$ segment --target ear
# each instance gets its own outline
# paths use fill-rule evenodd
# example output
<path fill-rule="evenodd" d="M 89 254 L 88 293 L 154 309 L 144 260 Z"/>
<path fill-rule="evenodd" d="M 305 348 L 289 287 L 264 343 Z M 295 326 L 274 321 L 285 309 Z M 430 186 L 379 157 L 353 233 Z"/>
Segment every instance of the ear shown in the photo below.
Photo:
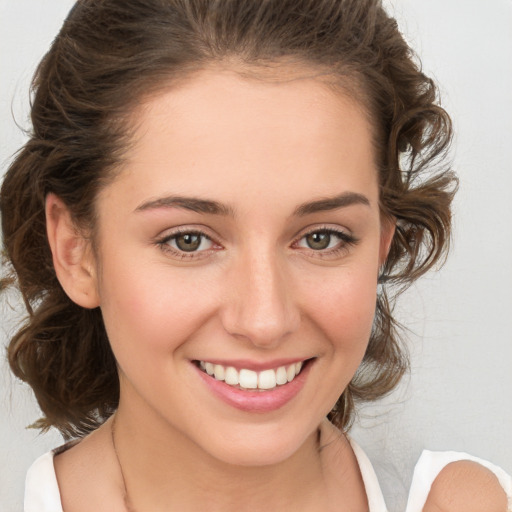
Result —
<path fill-rule="evenodd" d="M 85 308 L 94 308 L 99 306 L 99 297 L 97 286 L 96 264 L 90 241 L 84 237 L 75 224 L 67 207 L 61 199 L 51 192 L 46 198 L 45 212 L 46 216 L 47 234 L 52 254 L 54 266 L 58 280 L 66 293 L 73 302 Z"/>
<path fill-rule="evenodd" d="M 385 263 L 388 256 L 392 241 L 395 233 L 396 227 L 396 219 L 393 217 L 382 216 L 381 221 L 381 231 L 379 253 L 379 267 L 382 267 Z"/>

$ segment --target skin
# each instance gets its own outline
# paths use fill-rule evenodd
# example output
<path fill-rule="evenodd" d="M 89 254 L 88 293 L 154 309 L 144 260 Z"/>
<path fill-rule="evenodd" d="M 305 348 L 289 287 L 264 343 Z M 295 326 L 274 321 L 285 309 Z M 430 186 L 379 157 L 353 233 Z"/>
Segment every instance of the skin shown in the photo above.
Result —
<path fill-rule="evenodd" d="M 393 232 L 393 224 L 380 217 L 371 125 L 358 103 L 311 77 L 267 81 L 247 79 L 227 70 L 208 70 L 183 85 L 151 98 L 134 115 L 135 137 L 118 177 L 98 195 L 96 251 L 77 232 L 63 203 L 51 194 L 47 200 L 48 233 L 57 274 L 69 297 L 84 307 L 100 307 L 119 368 L 121 396 L 116 421 L 116 446 L 133 510 L 170 510 L 214 510 L 330 510 L 365 511 L 368 506 L 356 460 L 346 438 L 325 421 L 325 417 L 355 373 L 367 346 L 374 314 L 378 269 L 385 260 Z M 262 364 L 282 358 L 313 361 L 301 392 L 282 407 L 266 413 L 244 412 L 223 402 L 206 387 L 194 362 L 243 360 Z M 122 476 L 112 447 L 110 421 L 79 444 L 54 459 L 65 512 L 88 510 L 125 510 Z M 167 204 L 177 196 L 216 201 L 223 213 L 206 213 Z M 348 194 L 365 200 L 312 212 L 304 204 Z M 177 228 L 182 233 L 205 233 L 198 251 L 185 253 L 177 248 Z M 307 233 L 327 234 L 331 231 L 328 249 L 310 248 Z"/>
<path fill-rule="evenodd" d="M 471 512 L 507 512 L 507 497 L 494 473 L 477 463 L 470 461 L 459 461 L 447 465 L 440 473 L 433 484 L 426 503 L 423 512 L 454 512 L 458 511 Z"/>
<path fill-rule="evenodd" d="M 365 352 L 374 314 L 378 268 L 385 258 L 394 229 L 380 218 L 371 126 L 359 105 L 315 79 L 249 80 L 227 71 L 206 71 L 182 87 L 172 89 L 148 101 L 133 117 L 137 119 L 136 135 L 119 176 L 98 197 L 97 251 L 94 255 L 85 238 L 77 237 L 63 205 L 52 195 L 47 201 L 47 216 L 56 269 L 69 296 L 85 307 L 100 306 L 120 371 L 121 396 L 116 425 L 116 444 L 134 509 L 158 511 L 173 508 L 199 511 L 207 499 L 212 510 L 257 509 L 264 506 L 292 506 L 300 510 L 315 510 L 331 498 L 333 488 L 355 511 L 367 508 L 357 464 L 343 435 L 327 442 L 330 448 L 319 453 L 317 441 L 318 428 L 355 372 Z M 248 360 L 260 364 L 282 358 L 314 359 L 301 392 L 279 410 L 257 414 L 238 410 L 216 398 L 198 376 L 193 360 Z M 84 442 L 56 458 L 57 475 L 69 510 L 81 510 L 72 489 L 84 483 L 84 475 L 68 480 L 66 468 L 78 463 L 80 451 L 95 450 Z M 228 214 L 201 213 L 178 207 L 140 207 L 169 195 L 208 199 L 221 204 Z M 168 239 L 177 228 L 204 232 L 212 241 L 204 249 L 185 257 L 169 247 L 176 243 Z M 343 194 L 359 194 L 365 201 L 325 211 L 297 214 L 301 205 Z M 330 249 L 319 251 L 306 246 L 306 233 L 339 230 L 340 236 L 331 235 Z M 98 431 L 97 445 L 111 446 L 110 437 Z M 332 462 L 331 453 L 342 455 L 346 468 Z M 333 434 L 323 426 L 322 445 Z M 343 241 L 346 235 L 358 242 Z"/>

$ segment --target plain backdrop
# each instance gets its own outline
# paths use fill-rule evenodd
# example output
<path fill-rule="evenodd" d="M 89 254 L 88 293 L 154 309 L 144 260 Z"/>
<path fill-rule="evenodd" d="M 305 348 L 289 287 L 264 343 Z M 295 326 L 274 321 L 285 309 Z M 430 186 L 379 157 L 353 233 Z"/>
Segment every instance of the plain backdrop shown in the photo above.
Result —
<path fill-rule="evenodd" d="M 512 0 L 390 0 L 385 3 L 394 13 L 407 39 L 421 56 L 424 69 L 441 84 L 442 102 L 453 117 L 455 126 L 454 165 L 462 185 L 455 204 L 455 228 L 453 250 L 446 266 L 415 285 L 399 303 L 397 314 L 409 329 L 407 337 L 412 359 L 412 372 L 395 393 L 378 404 L 364 406 L 352 434 L 369 453 L 382 483 L 390 511 L 403 511 L 405 497 L 415 462 L 423 449 L 464 451 L 491 460 L 512 474 L 512 36 Z M 19 126 L 28 127 L 29 82 L 37 64 L 52 40 L 73 2 L 69 0 L 0 0 L 0 165 L 3 173 L 17 148 L 25 141 Z M 0 512 L 21 511 L 24 475 L 31 462 L 39 455 L 63 441 L 57 433 L 40 434 L 25 427 L 39 417 L 38 409 L 29 389 L 10 375 L 3 351 L 0 366 Z M 0 298 L 0 342 L 5 346 L 19 316 Z"/>

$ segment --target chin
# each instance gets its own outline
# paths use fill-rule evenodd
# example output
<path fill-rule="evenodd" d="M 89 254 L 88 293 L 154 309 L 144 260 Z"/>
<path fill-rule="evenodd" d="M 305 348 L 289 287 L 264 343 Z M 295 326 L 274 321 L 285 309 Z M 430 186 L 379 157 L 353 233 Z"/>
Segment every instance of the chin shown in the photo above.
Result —
<path fill-rule="evenodd" d="M 248 467 L 277 465 L 287 460 L 303 448 L 311 440 L 313 445 L 316 441 L 316 431 L 291 434 L 289 429 L 276 428 L 274 432 L 263 431 L 259 432 L 245 433 L 240 432 L 229 437 L 229 445 L 226 446 L 226 438 L 220 439 L 209 447 L 210 454 L 219 460 L 227 464 L 238 466 Z"/>

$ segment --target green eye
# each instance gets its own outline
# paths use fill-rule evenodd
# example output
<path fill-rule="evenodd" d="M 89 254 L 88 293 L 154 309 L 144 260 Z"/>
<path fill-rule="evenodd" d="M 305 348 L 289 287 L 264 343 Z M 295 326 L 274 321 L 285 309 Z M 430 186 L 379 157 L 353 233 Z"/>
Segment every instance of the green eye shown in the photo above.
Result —
<path fill-rule="evenodd" d="M 324 250 L 330 247 L 332 235 L 327 232 L 315 232 L 309 234 L 305 236 L 305 240 L 308 247 L 314 250 Z"/>
<path fill-rule="evenodd" d="M 357 244 L 358 240 L 351 233 L 341 229 L 326 228 L 317 229 L 304 234 L 294 245 L 299 248 L 309 250 L 311 255 L 315 254 L 320 257 L 335 257 L 348 250 L 350 246 Z"/>
<path fill-rule="evenodd" d="M 176 247 L 180 250 L 187 252 L 192 252 L 198 250 L 201 245 L 202 240 L 202 236 L 195 234 L 188 233 L 184 234 L 178 236 L 174 238 Z"/>
<path fill-rule="evenodd" d="M 310 249 L 314 251 L 324 251 L 337 248 L 353 242 L 353 238 L 345 232 L 328 229 L 319 229 L 319 230 L 308 233 L 301 238 L 297 244 L 300 248 Z"/>
<path fill-rule="evenodd" d="M 168 246 L 178 252 L 191 253 L 204 251 L 212 248 L 213 244 L 212 240 L 203 233 L 195 232 L 182 232 L 169 237 L 163 242 Z"/>

